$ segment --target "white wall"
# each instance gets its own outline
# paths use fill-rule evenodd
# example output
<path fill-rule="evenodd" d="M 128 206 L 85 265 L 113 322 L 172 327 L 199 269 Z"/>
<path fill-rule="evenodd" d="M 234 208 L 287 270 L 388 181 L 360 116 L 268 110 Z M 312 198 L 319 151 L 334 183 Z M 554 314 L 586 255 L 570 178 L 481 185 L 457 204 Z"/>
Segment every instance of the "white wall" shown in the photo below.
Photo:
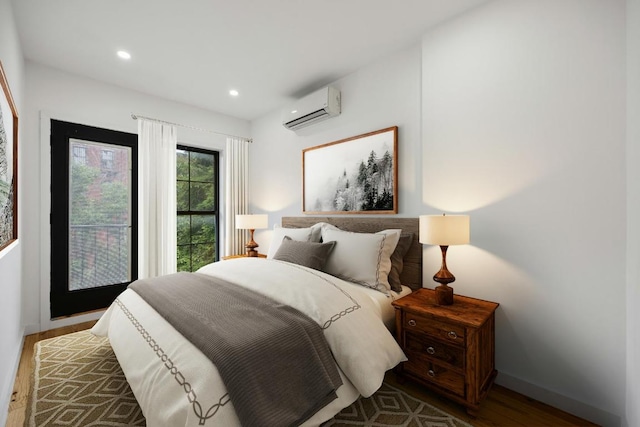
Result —
<path fill-rule="evenodd" d="M 11 4 L 9 0 L 0 0 L 0 59 L 18 112 L 19 122 L 18 131 L 19 141 L 18 154 L 18 190 L 18 241 L 3 250 L 0 254 L 0 289 L 2 293 L 0 300 L 0 367 L 0 426 L 5 424 L 16 371 L 18 366 L 23 339 L 21 280 L 22 250 L 22 237 L 25 229 L 23 221 L 25 211 L 22 205 L 22 183 L 26 174 L 24 168 L 23 158 L 26 152 L 22 146 L 22 133 L 25 125 L 21 122 L 24 109 L 23 97 L 24 79 L 24 61 L 19 42 Z"/>
<path fill-rule="evenodd" d="M 494 2 L 426 34 L 423 39 L 423 99 L 424 203 L 445 210 L 464 210 L 472 216 L 472 246 L 460 250 L 453 248 L 450 268 L 459 273 L 458 292 L 501 302 L 497 323 L 497 349 L 498 381 L 516 390 L 607 425 L 619 424 L 625 401 L 626 184 L 625 165 L 625 5 L 623 1 L 579 0 L 514 2 L 505 0 Z M 435 259 L 428 258 L 427 269 L 436 269 Z"/>
<path fill-rule="evenodd" d="M 640 425 L 640 360 L 640 316 L 637 311 L 640 304 L 640 249 L 640 198 L 640 136 L 640 0 L 627 0 L 627 159 L 627 225 L 628 229 L 627 256 L 627 389 L 626 427 L 636 426 Z"/>
<path fill-rule="evenodd" d="M 302 214 L 302 149 L 393 126 L 398 126 L 399 202 L 399 216 L 414 215 L 421 207 L 420 195 L 422 186 L 420 172 L 420 49 L 417 45 L 336 81 L 334 85 L 342 92 L 342 115 L 294 132 L 286 129 L 281 125 L 281 111 L 276 111 L 252 122 L 252 135 L 255 143 L 250 147 L 251 176 L 250 199 L 254 212 L 269 213 L 270 228 L 279 223 L 282 216 Z M 256 230 L 255 239 L 260 246 L 260 252 L 266 253 L 271 235 L 269 231 Z"/>
<path fill-rule="evenodd" d="M 472 218 L 472 245 L 449 248 L 448 265 L 457 278 L 455 292 L 501 302 L 497 317 L 497 382 L 604 425 L 619 425 L 625 409 L 626 274 L 625 77 L 625 29 L 623 0 L 547 0 L 524 2 L 498 0 L 437 27 L 423 36 L 421 51 L 411 49 L 364 68 L 336 82 L 343 95 L 343 115 L 295 133 L 282 129 L 277 111 L 253 122 L 251 201 L 256 211 L 270 213 L 270 224 L 278 223 L 282 215 L 301 215 L 301 149 L 393 125 L 400 126 L 400 213 L 404 217 L 439 212 L 468 212 Z M 425 248 L 425 286 L 433 287 L 430 277 L 439 268 L 440 252 L 434 247 Z M 270 232 L 256 235 L 262 251 L 268 247 Z"/>
<path fill-rule="evenodd" d="M 472 245 L 451 248 L 448 262 L 456 277 L 455 292 L 499 301 L 497 354 L 498 382 L 606 425 L 617 425 L 627 406 L 626 425 L 638 425 L 638 365 L 630 359 L 640 354 L 636 315 L 626 313 L 625 291 L 634 311 L 639 301 L 637 288 L 638 230 L 632 219 L 640 213 L 638 125 L 630 123 L 625 147 L 624 3 L 620 0 L 549 0 L 522 2 L 499 0 L 427 32 L 421 44 L 362 69 L 336 82 L 343 95 L 343 115 L 294 133 L 281 127 L 279 111 L 251 123 L 252 201 L 254 212 L 269 212 L 271 226 L 283 215 L 301 215 L 301 149 L 394 125 L 399 125 L 399 216 L 411 216 L 442 211 L 463 211 L 472 214 Z M 25 322 L 33 331 L 59 325 L 48 320 L 42 297 L 48 290 L 48 229 L 44 218 L 48 210 L 48 138 L 40 136 L 40 115 L 135 133 L 131 112 L 243 135 L 250 131 L 244 122 L 27 63 L 25 102 L 22 108 L 23 64 L 8 0 L 0 0 L 0 54 L 21 114 L 20 183 L 20 242 L 0 258 L 0 279 L 5 293 L 0 301 L 0 364 L 15 367 L 22 333 L 19 284 L 22 274 Z M 637 73 L 629 82 L 629 93 L 638 88 L 637 28 L 628 35 L 629 69 Z M 185 142 L 200 146 L 221 147 L 218 136 L 184 131 Z M 430 247 L 425 252 L 425 285 L 439 264 L 439 253 Z M 6 408 L 15 370 L 0 377 L 0 401 Z M 268 248 L 270 232 L 255 232 L 262 253 Z M 638 1 L 629 0 L 629 19 L 638 22 Z M 639 111 L 637 94 L 628 98 L 629 114 Z M 629 361 L 625 360 L 626 321 L 629 325 L 628 343 Z M 625 400 L 625 364 L 630 378 Z M 628 246 L 625 235 L 627 221 L 632 234 Z M 20 270 L 22 255 L 30 261 Z M 625 176 L 625 148 L 629 167 Z"/>
<path fill-rule="evenodd" d="M 25 230 L 22 241 L 25 252 L 29 254 L 29 262 L 25 264 L 23 271 L 24 294 L 28 296 L 25 300 L 24 308 L 27 333 L 75 323 L 100 316 L 95 314 L 54 321 L 50 319 L 49 301 L 50 247 L 50 232 L 48 217 L 50 209 L 50 192 L 49 122 L 51 118 L 133 133 L 137 133 L 137 122 L 131 118 L 131 113 L 235 135 L 249 135 L 249 122 L 169 101 L 84 78 L 27 61 L 26 76 L 26 109 L 24 119 L 23 147 L 31 154 L 23 158 L 25 169 L 30 171 L 22 183 L 25 216 L 23 222 Z M 209 133 L 178 127 L 178 143 L 224 151 L 225 137 Z"/>

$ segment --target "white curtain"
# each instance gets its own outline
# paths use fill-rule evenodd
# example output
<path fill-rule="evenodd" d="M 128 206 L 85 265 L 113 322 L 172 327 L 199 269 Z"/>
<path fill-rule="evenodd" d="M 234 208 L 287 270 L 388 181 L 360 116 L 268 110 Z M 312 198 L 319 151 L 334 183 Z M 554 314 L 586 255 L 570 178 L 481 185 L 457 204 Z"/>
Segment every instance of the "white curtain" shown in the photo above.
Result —
<path fill-rule="evenodd" d="M 225 255 L 231 255 L 240 254 L 245 252 L 245 244 L 248 239 L 246 230 L 236 230 L 235 215 L 248 213 L 249 204 L 248 199 L 249 155 L 249 141 L 241 138 L 227 138 L 226 143 L 226 159 L 225 164 L 226 176 L 225 180 L 226 184 L 225 211 Z"/>
<path fill-rule="evenodd" d="M 139 269 L 138 274 L 139 278 L 154 277 L 177 272 L 176 226 L 176 156 L 177 134 L 176 126 L 154 121 L 138 118 L 138 129 L 139 183 L 138 187 L 139 233 Z"/>

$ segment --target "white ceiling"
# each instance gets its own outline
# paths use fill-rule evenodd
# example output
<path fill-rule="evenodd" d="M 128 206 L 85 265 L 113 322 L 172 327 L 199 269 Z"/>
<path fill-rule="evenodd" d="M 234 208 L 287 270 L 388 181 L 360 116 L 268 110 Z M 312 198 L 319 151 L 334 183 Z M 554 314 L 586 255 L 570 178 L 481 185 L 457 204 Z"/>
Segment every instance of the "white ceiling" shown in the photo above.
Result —
<path fill-rule="evenodd" d="M 428 28 L 488 0 L 108 0 L 11 0 L 25 57 L 29 60 L 116 85 L 243 119 L 252 120 L 282 106 L 290 101 L 340 78 L 394 51 L 417 43 Z M 118 49 L 128 50 L 133 58 L 126 62 L 115 56 Z M 227 93 L 233 87 L 241 93 L 233 99 Z"/>

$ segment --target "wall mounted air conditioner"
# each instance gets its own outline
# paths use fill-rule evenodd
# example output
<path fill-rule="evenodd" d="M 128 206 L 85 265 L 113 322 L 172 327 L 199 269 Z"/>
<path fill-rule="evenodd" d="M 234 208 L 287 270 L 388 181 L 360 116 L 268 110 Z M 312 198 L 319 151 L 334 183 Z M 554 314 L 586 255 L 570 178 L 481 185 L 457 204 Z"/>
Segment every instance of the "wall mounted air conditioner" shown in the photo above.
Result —
<path fill-rule="evenodd" d="M 339 90 L 331 86 L 327 86 L 302 98 L 297 101 L 285 111 L 283 119 L 283 126 L 291 130 L 296 130 L 341 114 L 341 95 Z"/>

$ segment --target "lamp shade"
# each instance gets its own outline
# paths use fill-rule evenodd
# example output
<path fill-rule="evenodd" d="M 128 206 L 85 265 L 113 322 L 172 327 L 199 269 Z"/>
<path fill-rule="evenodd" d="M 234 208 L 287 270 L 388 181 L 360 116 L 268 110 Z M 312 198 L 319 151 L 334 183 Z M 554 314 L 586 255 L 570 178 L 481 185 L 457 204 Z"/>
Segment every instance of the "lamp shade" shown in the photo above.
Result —
<path fill-rule="evenodd" d="M 444 246 L 455 245 L 468 244 L 470 240 L 470 219 L 468 215 L 424 215 L 419 217 L 419 239 L 420 243 Z"/>
<path fill-rule="evenodd" d="M 236 215 L 236 229 L 263 229 L 268 227 L 268 214 L 247 214 L 245 215 Z"/>

